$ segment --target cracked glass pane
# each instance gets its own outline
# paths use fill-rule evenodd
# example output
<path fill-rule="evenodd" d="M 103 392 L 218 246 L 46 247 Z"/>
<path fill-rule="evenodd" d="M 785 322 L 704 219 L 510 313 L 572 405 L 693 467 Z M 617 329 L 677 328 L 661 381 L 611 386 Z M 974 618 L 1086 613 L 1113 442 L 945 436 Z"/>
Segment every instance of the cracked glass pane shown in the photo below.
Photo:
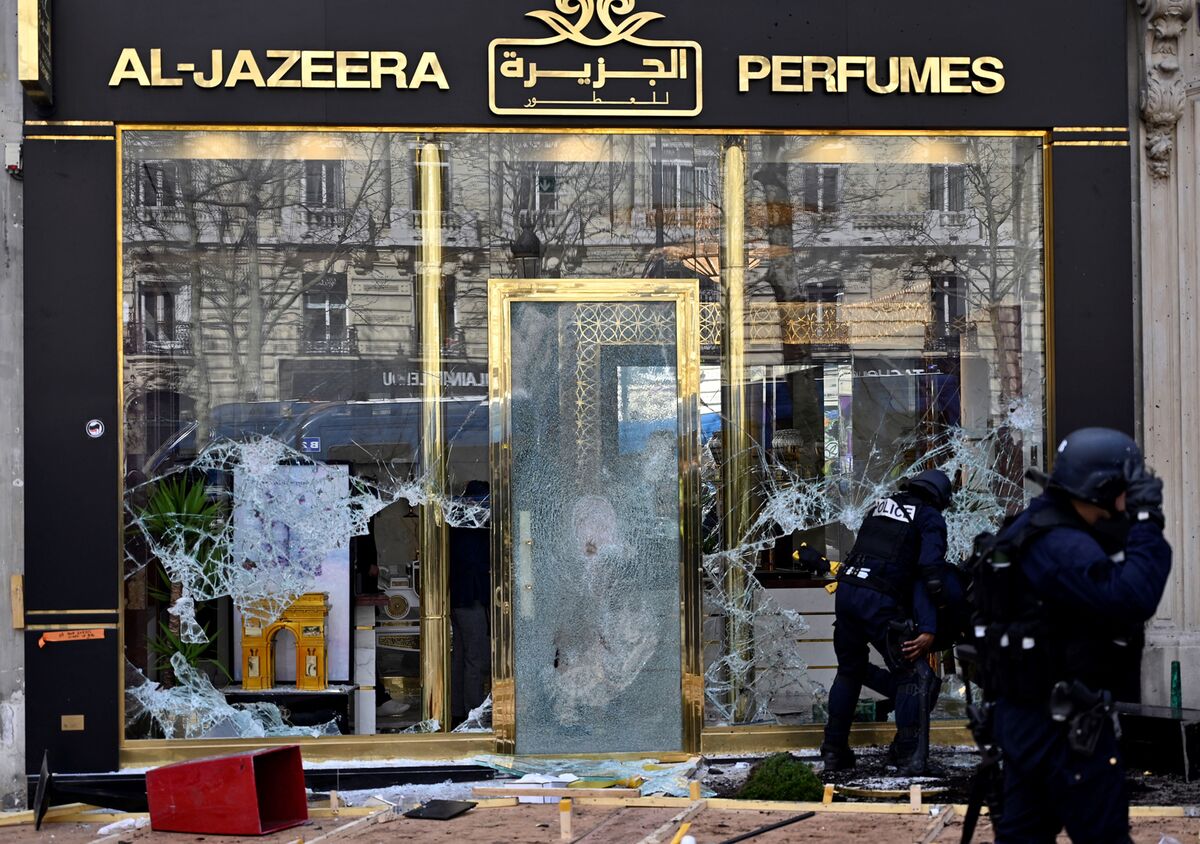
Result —
<path fill-rule="evenodd" d="M 434 729 L 423 707 L 421 640 L 429 549 L 420 548 L 420 515 L 440 511 L 447 526 L 450 698 L 443 727 L 479 730 L 491 724 L 492 645 L 505 620 L 492 577 L 491 466 L 487 293 L 490 279 L 695 279 L 701 299 L 698 350 L 701 367 L 701 513 L 705 719 L 710 724 L 818 722 L 833 670 L 832 603 L 820 560 L 842 560 L 867 505 L 905 475 L 938 465 L 956 479 L 955 506 L 949 513 L 951 559 L 1024 499 L 1023 471 L 1043 464 L 1045 393 L 1042 148 L 1038 137 L 576 135 L 137 131 L 123 133 L 123 254 L 126 656 L 135 669 L 126 690 L 145 699 L 126 731 L 133 738 L 325 728 L 360 734 Z M 679 721 L 658 664 L 681 645 L 678 609 L 628 587 L 646 572 L 620 559 L 569 578 L 566 566 L 550 566 L 542 584 L 557 583 L 556 614 L 594 594 L 593 617 L 560 646 L 598 671 L 521 672 L 516 699 L 545 703 L 524 717 L 610 729 L 599 702 L 636 691 Z M 649 526 L 668 501 L 645 475 L 670 456 L 652 447 L 675 394 L 672 356 L 606 346 L 601 365 L 605 420 L 572 459 L 605 454 L 588 499 L 562 461 L 545 461 L 525 491 L 530 515 L 587 501 L 569 523 L 605 541 L 607 523 Z M 724 304 L 731 255 L 723 244 L 726 142 L 745 149 L 744 334 L 744 442 L 735 437 Z M 436 371 L 422 351 L 423 226 L 437 226 L 443 240 Z M 439 379 L 446 482 L 425 471 L 423 386 Z M 441 154 L 432 178 L 444 195 L 440 219 L 423 211 L 418 150 L 432 142 Z M 274 634 L 293 606 L 325 609 L 324 652 L 304 622 Z M 567 400 L 587 384 L 577 371 L 529 385 Z M 731 520 L 730 466 L 750 482 L 746 516 Z M 571 351 L 555 347 L 530 363 L 529 373 Z M 535 637 L 516 640 L 518 661 L 540 649 Z M 246 689 L 252 656 L 264 688 Z M 662 634 L 654 650 L 642 647 L 647 630 Z M 534 353 L 533 340 L 515 345 L 515 355 Z M 326 688 L 302 690 L 316 672 Z M 635 519 L 619 503 L 639 501 Z"/>
<path fill-rule="evenodd" d="M 550 303 L 512 302 L 512 388 L 511 531 L 514 556 L 517 753 L 669 750 L 681 748 L 680 581 L 680 504 L 675 303 L 609 302 Z"/>

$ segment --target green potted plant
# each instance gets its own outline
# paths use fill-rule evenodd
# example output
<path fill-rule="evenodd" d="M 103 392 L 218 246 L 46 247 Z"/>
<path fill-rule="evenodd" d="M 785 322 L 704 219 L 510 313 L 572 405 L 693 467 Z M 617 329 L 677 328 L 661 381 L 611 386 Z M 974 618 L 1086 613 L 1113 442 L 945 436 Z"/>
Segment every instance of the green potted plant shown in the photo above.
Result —
<path fill-rule="evenodd" d="M 207 495 L 203 476 L 181 473 L 158 481 L 144 508 L 138 514 L 141 528 L 152 541 L 152 547 L 185 553 L 195 561 L 205 580 L 212 580 L 218 567 L 224 564 L 226 550 L 218 538 L 227 510 L 223 502 Z M 229 671 L 212 654 L 215 648 L 215 635 L 209 635 L 205 626 L 206 643 L 183 642 L 179 616 L 169 613 L 166 622 L 158 622 L 159 632 L 148 644 L 156 659 L 156 667 L 163 685 L 173 685 L 174 678 L 170 663 L 172 654 L 180 652 L 191 666 L 213 665 L 229 679 Z M 158 568 L 159 580 L 168 585 L 168 589 L 149 589 L 150 594 L 166 607 L 173 606 L 183 595 L 183 583 L 172 580 L 160 558 Z"/>

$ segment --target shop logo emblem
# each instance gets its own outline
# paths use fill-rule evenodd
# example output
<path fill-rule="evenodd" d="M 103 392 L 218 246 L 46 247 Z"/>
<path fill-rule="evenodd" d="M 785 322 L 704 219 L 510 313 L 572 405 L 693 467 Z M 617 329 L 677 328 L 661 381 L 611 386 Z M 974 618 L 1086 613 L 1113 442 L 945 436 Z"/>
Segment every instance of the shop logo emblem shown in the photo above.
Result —
<path fill-rule="evenodd" d="M 91 419 L 86 423 L 85 432 L 89 438 L 97 439 L 104 435 L 105 429 L 104 423 L 98 419 Z"/>
<path fill-rule="evenodd" d="M 496 115 L 605 116 L 663 116 L 686 117 L 698 115 L 702 108 L 702 50 L 698 42 L 648 39 L 637 34 L 648 24 L 665 17 L 662 13 L 634 10 L 637 0 L 554 0 L 557 11 L 535 10 L 526 15 L 547 25 L 555 34 L 541 38 L 498 38 L 489 43 L 489 106 Z"/>

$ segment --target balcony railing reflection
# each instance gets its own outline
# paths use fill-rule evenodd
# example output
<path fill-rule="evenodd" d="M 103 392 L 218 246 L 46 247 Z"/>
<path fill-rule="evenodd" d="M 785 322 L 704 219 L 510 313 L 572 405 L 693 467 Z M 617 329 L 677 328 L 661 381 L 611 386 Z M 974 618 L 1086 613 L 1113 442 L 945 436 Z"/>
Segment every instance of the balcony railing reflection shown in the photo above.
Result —
<path fill-rule="evenodd" d="M 301 340 L 301 353 L 309 355 L 351 356 L 359 354 L 359 347 L 356 329 L 351 326 L 344 337 L 306 337 Z"/>
<path fill-rule="evenodd" d="M 143 323 L 128 323 L 124 335 L 124 350 L 127 355 L 190 355 L 192 351 L 191 325 L 186 323 L 176 324 L 170 330 L 148 331 Z"/>

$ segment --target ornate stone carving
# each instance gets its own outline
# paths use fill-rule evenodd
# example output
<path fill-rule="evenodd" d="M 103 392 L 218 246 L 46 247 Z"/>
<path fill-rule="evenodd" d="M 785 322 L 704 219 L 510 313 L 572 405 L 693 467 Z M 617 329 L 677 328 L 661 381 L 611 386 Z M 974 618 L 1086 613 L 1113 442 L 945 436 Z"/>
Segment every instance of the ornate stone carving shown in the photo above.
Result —
<path fill-rule="evenodd" d="M 1136 0 L 1150 41 L 1145 64 L 1146 73 L 1141 94 L 1141 115 L 1147 131 L 1146 148 L 1147 163 L 1152 176 L 1158 180 L 1170 176 L 1175 127 L 1183 113 L 1185 94 L 1178 54 L 1179 40 L 1194 11 L 1194 0 Z"/>

